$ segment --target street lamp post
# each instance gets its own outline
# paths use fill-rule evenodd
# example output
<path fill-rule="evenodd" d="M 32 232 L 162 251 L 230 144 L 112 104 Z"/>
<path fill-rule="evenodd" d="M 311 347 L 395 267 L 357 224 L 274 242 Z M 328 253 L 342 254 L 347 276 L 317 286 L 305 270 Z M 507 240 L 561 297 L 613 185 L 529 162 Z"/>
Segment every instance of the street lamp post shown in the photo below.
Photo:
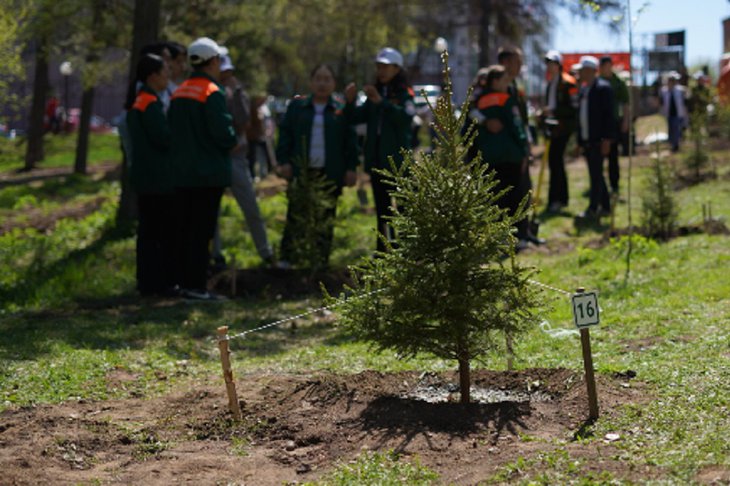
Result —
<path fill-rule="evenodd" d="M 73 72 L 73 69 L 70 61 L 65 61 L 60 65 L 59 70 L 60 74 L 63 76 L 64 80 L 64 132 L 68 132 L 70 127 L 69 124 L 69 79 Z"/>

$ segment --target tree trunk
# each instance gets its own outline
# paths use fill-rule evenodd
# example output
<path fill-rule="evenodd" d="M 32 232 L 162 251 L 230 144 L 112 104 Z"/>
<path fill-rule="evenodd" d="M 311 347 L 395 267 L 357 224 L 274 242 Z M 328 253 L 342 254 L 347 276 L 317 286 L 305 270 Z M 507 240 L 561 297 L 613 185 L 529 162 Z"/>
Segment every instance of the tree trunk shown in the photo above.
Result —
<path fill-rule="evenodd" d="M 465 357 L 461 357 L 458 361 L 459 367 L 460 391 L 460 403 L 464 404 L 468 404 L 471 402 L 470 397 L 470 387 L 471 383 L 470 376 L 470 364 L 469 359 Z"/>
<path fill-rule="evenodd" d="M 33 90 L 33 97 L 29 121 L 29 125 L 24 170 L 29 171 L 35 168 L 37 162 L 44 159 L 43 135 L 44 129 L 44 117 L 46 101 L 46 97 L 49 87 L 48 56 L 48 45 L 47 37 L 43 36 L 38 39 L 36 48 L 34 81 Z"/>
<path fill-rule="evenodd" d="M 492 64 L 491 59 L 491 36 L 492 3 L 491 0 L 480 0 L 481 13 L 480 18 L 480 24 L 478 32 L 480 52 L 479 53 L 479 66 L 482 67 L 488 66 Z"/>
<path fill-rule="evenodd" d="M 86 174 L 87 170 L 87 161 L 90 127 L 90 123 L 93 107 L 93 102 L 96 89 L 92 86 L 84 90 L 82 97 L 78 136 L 76 150 L 76 155 L 74 169 L 74 173 L 81 174 Z"/>
<path fill-rule="evenodd" d="M 135 0 L 133 39 L 130 58 L 129 85 L 134 81 L 136 68 L 139 57 L 139 53 L 142 47 L 155 41 L 158 37 L 161 6 L 161 0 Z M 121 169 L 121 192 L 116 221 L 118 228 L 123 228 L 129 225 L 135 219 L 137 210 L 136 199 L 129 180 L 129 163 L 127 154 L 123 153 L 123 157 Z"/>

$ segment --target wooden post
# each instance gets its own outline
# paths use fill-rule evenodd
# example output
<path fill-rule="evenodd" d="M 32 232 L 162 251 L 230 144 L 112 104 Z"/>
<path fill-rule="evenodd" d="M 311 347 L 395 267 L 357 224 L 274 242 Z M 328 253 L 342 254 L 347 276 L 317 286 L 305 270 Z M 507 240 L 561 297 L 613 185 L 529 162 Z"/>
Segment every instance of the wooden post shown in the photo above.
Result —
<path fill-rule="evenodd" d="M 236 392 L 235 384 L 231 367 L 230 356 L 230 352 L 228 342 L 228 326 L 222 326 L 217 329 L 219 337 L 218 341 L 223 372 L 229 403 L 229 408 L 235 420 L 242 420 L 242 415 Z"/>
<path fill-rule="evenodd" d="M 589 410 L 589 420 L 596 420 L 599 416 L 599 412 L 597 396 L 591 349 L 589 328 L 580 328 L 581 339 L 585 376 L 588 396 Z M 585 292 L 585 289 L 581 287 L 576 290 L 578 294 Z"/>

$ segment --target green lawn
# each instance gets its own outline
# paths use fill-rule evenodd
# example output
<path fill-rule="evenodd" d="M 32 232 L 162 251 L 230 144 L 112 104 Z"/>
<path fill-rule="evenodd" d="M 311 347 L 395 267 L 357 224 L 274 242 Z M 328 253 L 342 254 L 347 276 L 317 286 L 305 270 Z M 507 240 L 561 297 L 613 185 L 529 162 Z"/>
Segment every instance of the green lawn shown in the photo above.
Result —
<path fill-rule="evenodd" d="M 62 221 L 48 235 L 24 229 L 0 237 L 0 409 L 43 403 L 57 403 L 77 397 L 92 399 L 151 396 L 219 372 L 218 354 L 211 340 L 218 325 L 229 325 L 235 334 L 320 305 L 321 295 L 271 300 L 241 298 L 215 306 L 141 300 L 134 295 L 134 240 L 113 233 L 114 210 L 119 188 L 117 183 L 68 178 L 53 189 L 52 193 L 100 194 L 108 199 L 101 210 L 79 220 Z M 547 218 L 540 231 L 561 251 L 525 253 L 518 258 L 540 270 L 536 280 L 570 291 L 580 286 L 599 292 L 603 322 L 592 331 L 594 362 L 599 375 L 634 370 L 654 398 L 647 404 L 626 407 L 603 416 L 592 428 L 585 442 L 599 441 L 609 432 L 619 433 L 618 456 L 630 468 L 651 465 L 667 483 L 686 484 L 706 465 L 730 469 L 730 284 L 730 247 L 727 236 L 692 235 L 660 244 L 639 237 L 634 240 L 631 274 L 626 280 L 626 238 L 598 246 L 601 228 L 589 227 L 577 231 L 571 216 Z M 456 364 L 423 356 L 406 362 L 394 353 L 372 354 L 365 343 L 356 342 L 333 325 L 314 317 L 300 320 L 296 334 L 283 325 L 231 343 L 243 358 L 236 360 L 236 372 L 258 371 L 304 373 L 326 370 L 339 372 L 454 369 Z M 553 452 L 517 458 L 496 477 L 484 479 L 485 483 L 512 481 L 528 484 L 561 484 L 580 481 L 584 461 L 565 441 L 555 441 Z M 340 268 L 370 253 L 374 245 L 374 216 L 361 213 L 354 190 L 346 190 L 339 204 L 333 265 Z M 580 344 L 574 337 L 560 338 L 534 328 L 517 345 L 516 367 L 564 367 L 581 370 Z M 357 464 L 344 465 L 325 479 L 332 484 L 354 484 L 364 480 L 385 484 L 401 476 L 425 484 L 435 480 L 431 472 L 388 455 L 364 454 Z M 712 198 L 714 215 L 730 215 L 730 183 L 727 153 L 716 153 L 720 178 L 676 192 L 682 225 L 700 219 L 702 203 Z M 252 267 L 260 264 L 236 203 L 227 195 L 222 208 L 221 229 L 228 256 L 235 255 L 240 266 Z M 30 206 L 53 198 L 42 187 L 14 186 L 0 188 L 0 209 L 18 212 L 17 199 L 24 197 Z M 261 202 L 271 241 L 278 244 L 284 223 L 285 197 L 280 193 Z M 560 293 L 550 292 L 551 306 L 541 313 L 553 329 L 572 328 L 568 299 Z M 586 208 L 587 174 L 583 160 L 571 164 L 571 212 Z M 110 370 L 125 370 L 142 376 L 132 387 L 109 389 L 106 378 Z M 639 194 L 649 159 L 640 156 L 636 161 L 634 195 Z M 607 484 L 616 478 L 608 473 L 583 478 L 582 484 Z M 478 366 L 505 370 L 504 357 L 494 356 Z M 625 201 L 618 206 L 616 227 L 625 227 L 628 221 Z M 633 222 L 641 222 L 641 198 L 634 196 Z"/>

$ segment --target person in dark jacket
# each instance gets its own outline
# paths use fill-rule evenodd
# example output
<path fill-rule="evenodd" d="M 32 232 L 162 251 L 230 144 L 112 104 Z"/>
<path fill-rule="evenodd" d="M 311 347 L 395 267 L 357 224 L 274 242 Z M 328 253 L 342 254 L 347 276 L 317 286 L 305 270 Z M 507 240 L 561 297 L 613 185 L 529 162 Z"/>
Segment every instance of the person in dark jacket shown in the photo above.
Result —
<path fill-rule="evenodd" d="M 586 211 L 579 216 L 584 217 L 597 217 L 610 214 L 611 207 L 609 194 L 603 172 L 603 160 L 609 154 L 612 141 L 617 137 L 617 125 L 615 116 L 613 91 L 609 82 L 597 76 L 598 60 L 592 56 L 583 56 L 580 61 L 581 66 L 580 77 L 583 87 L 580 94 L 578 113 L 578 141 L 583 150 L 587 160 L 590 178 L 590 202 Z"/>
<path fill-rule="evenodd" d="M 358 160 L 356 136 L 354 128 L 345 116 L 342 104 L 332 97 L 335 87 L 335 73 L 329 65 L 317 65 L 311 73 L 311 96 L 294 98 L 290 103 L 279 129 L 279 136 L 276 154 L 280 175 L 290 180 L 297 178 L 302 170 L 307 170 L 311 175 L 324 177 L 330 184 L 330 191 L 322 195 L 330 200 L 325 202 L 326 209 L 326 221 L 321 221 L 320 260 L 325 268 L 328 264 L 332 243 L 337 201 L 343 186 L 354 186 L 357 178 L 356 171 Z M 294 222 L 297 217 L 297 207 L 292 207 L 291 200 L 287 210 L 287 220 L 281 244 L 280 266 L 286 267 L 291 260 L 297 235 L 293 234 Z"/>
<path fill-rule="evenodd" d="M 213 236 L 222 195 L 225 188 L 231 184 L 231 152 L 238 143 L 231 116 L 228 111 L 223 88 L 219 85 L 221 58 L 228 51 L 207 38 L 199 38 L 188 47 L 188 57 L 193 70 L 191 76 L 179 86 L 173 94 L 169 111 L 169 117 L 172 134 L 172 157 L 181 215 L 179 256 L 181 267 L 180 283 L 185 297 L 204 300 L 217 300 L 217 296 L 207 291 L 207 269 L 209 258 L 209 244 Z"/>
<path fill-rule="evenodd" d="M 391 187 L 384 182 L 383 176 L 372 169 L 390 169 L 389 156 L 398 168 L 402 162 L 401 148 L 411 148 L 412 131 L 411 126 L 415 114 L 414 93 L 407 81 L 403 66 L 403 56 L 395 49 L 387 47 L 379 52 L 375 60 L 376 66 L 376 81 L 374 85 L 367 85 L 362 88 L 368 98 L 362 106 L 354 106 L 358 88 L 352 83 L 346 87 L 345 94 L 347 104 L 345 110 L 352 125 L 367 123 L 367 131 L 365 147 L 365 170 L 370 174 L 377 217 L 377 226 L 379 233 L 389 240 L 393 239 L 392 229 L 388 223 L 388 218 L 393 215 L 392 208 Z M 378 237 L 377 246 L 378 251 L 386 251 L 382 239 Z"/>
<path fill-rule="evenodd" d="M 170 178 L 169 155 L 171 136 L 163 105 L 158 95 L 168 85 L 169 73 L 167 65 L 161 57 L 153 54 L 145 54 L 137 64 L 136 78 L 141 87 L 129 111 L 126 119 L 134 150 L 131 155 L 130 174 L 131 185 L 137 196 L 139 212 L 136 249 L 137 277 L 137 288 L 141 295 L 147 296 L 171 293 L 175 283 L 172 274 L 172 257 L 174 241 L 174 229 L 169 216 L 174 207 L 173 187 Z"/>
<path fill-rule="evenodd" d="M 547 73 L 550 79 L 546 88 L 545 99 L 545 107 L 543 113 L 547 134 L 550 138 L 548 160 L 550 172 L 549 185 L 548 210 L 555 212 L 559 211 L 568 204 L 569 197 L 568 184 L 565 168 L 564 154 L 570 137 L 575 130 L 576 122 L 576 111 L 578 100 L 578 89 L 576 80 L 571 76 L 563 71 L 562 62 L 562 55 L 557 51 L 552 50 L 547 53 L 545 58 Z"/>
<path fill-rule="evenodd" d="M 508 190 L 497 203 L 508 210 L 510 215 L 514 215 L 526 194 L 523 183 L 524 173 L 527 169 L 528 143 L 516 99 L 508 93 L 510 79 L 504 67 L 500 65 L 489 66 L 486 72 L 485 89 L 475 104 L 480 116 L 472 118 L 477 122 L 477 135 L 475 143 L 482 155 L 482 159 L 495 173 L 496 178 L 499 182 L 494 191 Z M 515 224 L 515 230 L 519 239 L 518 249 L 526 248 L 528 242 L 519 233 L 521 222 Z"/>

